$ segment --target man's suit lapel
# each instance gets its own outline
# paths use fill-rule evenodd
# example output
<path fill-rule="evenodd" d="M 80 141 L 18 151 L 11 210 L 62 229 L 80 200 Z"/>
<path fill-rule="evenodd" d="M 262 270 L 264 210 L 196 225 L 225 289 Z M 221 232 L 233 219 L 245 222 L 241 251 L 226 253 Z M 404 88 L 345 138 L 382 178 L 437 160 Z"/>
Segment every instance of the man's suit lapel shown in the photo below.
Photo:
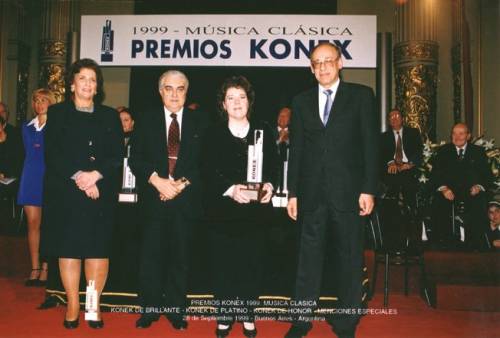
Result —
<path fill-rule="evenodd" d="M 411 139 L 410 133 L 409 133 L 407 128 L 403 127 L 401 128 L 402 132 L 401 136 L 402 138 L 403 152 L 404 150 L 406 155 L 406 151 L 409 147 L 410 137 Z"/>
<path fill-rule="evenodd" d="M 393 155 L 394 155 L 396 146 L 396 141 L 394 135 L 393 129 L 391 128 L 389 128 L 389 133 L 387 134 L 389 138 L 391 146 L 391 150 L 393 151 Z M 403 142 L 404 144 L 404 141 Z"/>
<path fill-rule="evenodd" d="M 348 90 L 342 81 L 341 80 L 331 108 L 327 124 L 327 128 L 331 123 L 332 125 L 337 116 L 343 112 L 349 111 L 344 108 L 346 107 L 348 102 L 349 94 Z"/>

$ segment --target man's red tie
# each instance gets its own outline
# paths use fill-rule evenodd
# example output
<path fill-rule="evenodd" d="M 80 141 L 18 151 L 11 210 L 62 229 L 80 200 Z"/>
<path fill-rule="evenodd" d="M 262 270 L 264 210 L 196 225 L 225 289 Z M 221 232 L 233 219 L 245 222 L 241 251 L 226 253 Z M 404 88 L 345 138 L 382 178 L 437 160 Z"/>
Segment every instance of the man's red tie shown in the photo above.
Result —
<path fill-rule="evenodd" d="M 403 160 L 403 156 L 402 145 L 401 137 L 399 131 L 397 133 L 397 138 L 395 156 L 395 160 L 396 164 L 402 164 Z"/>
<path fill-rule="evenodd" d="M 173 172 L 174 174 L 177 159 L 178 155 L 180 142 L 180 138 L 179 125 L 177 120 L 177 116 L 174 112 L 170 116 L 172 120 L 169 127 L 167 144 L 168 152 L 168 157 L 169 175 L 173 177 Z"/>

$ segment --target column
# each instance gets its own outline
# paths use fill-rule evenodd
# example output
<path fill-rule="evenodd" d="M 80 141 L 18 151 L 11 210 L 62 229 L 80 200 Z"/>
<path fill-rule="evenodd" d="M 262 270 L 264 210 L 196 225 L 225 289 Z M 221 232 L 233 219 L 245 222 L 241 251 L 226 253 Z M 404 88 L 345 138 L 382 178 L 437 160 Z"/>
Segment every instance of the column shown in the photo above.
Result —
<path fill-rule="evenodd" d="M 52 90 L 56 98 L 57 102 L 64 100 L 65 90 L 65 80 L 64 78 L 68 56 L 68 35 L 77 25 L 78 1 L 52 0 L 42 0 L 41 7 L 42 18 L 41 23 L 40 58 L 39 85 Z"/>
<path fill-rule="evenodd" d="M 406 124 L 419 130 L 424 138 L 435 139 L 436 131 L 436 101 L 438 66 L 438 44 L 436 40 L 436 17 L 434 0 L 409 0 L 407 1 L 400 1 L 396 3 L 394 57 L 396 106 L 401 110 Z"/>

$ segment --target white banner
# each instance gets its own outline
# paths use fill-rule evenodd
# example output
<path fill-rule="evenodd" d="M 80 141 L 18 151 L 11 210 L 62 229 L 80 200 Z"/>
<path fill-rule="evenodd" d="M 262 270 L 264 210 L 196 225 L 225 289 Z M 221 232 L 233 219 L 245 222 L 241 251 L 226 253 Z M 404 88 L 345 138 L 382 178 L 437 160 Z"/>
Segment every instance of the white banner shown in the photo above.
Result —
<path fill-rule="evenodd" d="M 308 56 L 310 49 L 320 41 L 330 41 L 340 46 L 343 52 L 344 66 L 353 68 L 376 68 L 376 16 L 350 15 L 112 15 L 110 16 L 82 16 L 80 58 L 91 58 L 104 66 L 190 66 L 254 66 L 301 67 L 309 65 Z"/>

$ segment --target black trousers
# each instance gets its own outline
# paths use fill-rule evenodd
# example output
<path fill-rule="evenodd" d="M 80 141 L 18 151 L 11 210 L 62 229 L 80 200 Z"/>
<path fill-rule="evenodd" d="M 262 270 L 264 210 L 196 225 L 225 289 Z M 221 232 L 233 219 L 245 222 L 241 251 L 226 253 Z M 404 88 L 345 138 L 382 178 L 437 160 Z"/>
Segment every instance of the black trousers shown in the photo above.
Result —
<path fill-rule="evenodd" d="M 488 229 L 487 207 L 488 197 L 487 193 L 481 192 L 475 196 L 471 196 L 467 189 L 463 191 L 454 191 L 455 195 L 455 199 L 454 203 L 444 198 L 441 192 L 436 193 L 433 203 L 433 230 L 436 234 L 437 240 L 447 243 L 458 243 L 459 231 L 455 230 L 455 234 L 453 234 L 452 217 L 452 209 L 455 203 L 455 216 L 459 216 L 463 220 L 463 224 L 465 229 L 465 244 L 471 248 L 478 249 L 484 249 L 487 245 L 485 234 Z"/>
<path fill-rule="evenodd" d="M 418 173 L 415 167 L 414 168 L 396 173 L 397 174 L 390 174 L 386 172 L 383 175 L 383 183 L 387 186 L 388 190 L 388 195 L 392 194 L 396 194 L 401 192 L 405 201 L 410 208 L 415 209 L 416 207 L 416 196 L 418 189 L 418 182 L 416 176 Z"/>
<path fill-rule="evenodd" d="M 338 303 L 338 309 L 355 309 L 354 313 L 334 315 L 327 319 L 337 334 L 350 334 L 354 332 L 360 316 L 357 310 L 362 308 L 363 286 L 362 288 L 364 259 L 363 252 L 363 220 L 356 211 L 341 212 L 326 204 L 322 204 L 312 211 L 306 211 L 299 213 L 302 228 L 301 232 L 295 292 L 295 297 L 297 301 L 311 302 L 318 301 L 320 295 L 323 272 L 323 268 L 328 269 L 335 268 Z M 324 266 L 325 251 L 327 240 L 336 267 Z M 301 321 L 296 318 L 295 325 L 306 325 L 307 320 Z M 308 318 L 303 314 L 301 318 Z M 332 237 L 327 237 L 328 233 Z"/>
<path fill-rule="evenodd" d="M 154 215 L 148 215 L 143 229 L 139 279 L 141 304 L 146 312 L 154 311 L 162 313 L 163 307 L 169 308 L 178 308 L 180 313 L 170 312 L 171 317 L 180 319 L 185 312 L 188 274 L 188 259 L 190 232 L 192 221 L 186 218 L 182 212 L 169 206 L 165 206 L 156 210 Z"/>

